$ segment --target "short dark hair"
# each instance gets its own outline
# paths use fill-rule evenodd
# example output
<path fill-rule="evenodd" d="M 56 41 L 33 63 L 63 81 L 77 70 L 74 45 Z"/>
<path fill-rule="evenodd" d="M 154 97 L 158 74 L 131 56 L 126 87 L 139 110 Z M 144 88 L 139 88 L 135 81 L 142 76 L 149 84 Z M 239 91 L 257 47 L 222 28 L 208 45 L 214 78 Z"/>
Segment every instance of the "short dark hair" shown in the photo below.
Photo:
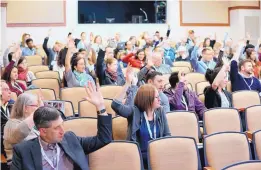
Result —
<path fill-rule="evenodd" d="M 207 81 L 211 84 L 213 83 L 216 77 L 220 71 L 221 69 L 221 67 L 218 67 L 213 70 L 209 69 L 208 68 L 205 74 L 205 77 Z"/>
<path fill-rule="evenodd" d="M 3 76 L 3 80 L 4 80 L 9 83 L 11 82 L 11 73 L 15 67 L 17 70 L 17 68 L 18 67 L 14 66 L 10 69 L 10 71 L 5 70 Z"/>
<path fill-rule="evenodd" d="M 159 31 L 156 31 L 155 34 L 159 33 Z"/>
<path fill-rule="evenodd" d="M 11 62 L 13 54 L 14 54 L 14 52 L 10 52 L 8 55 L 8 61 Z"/>
<path fill-rule="evenodd" d="M 84 58 L 77 56 L 81 53 L 79 52 L 75 52 L 77 53 L 74 53 L 71 59 L 71 70 L 73 71 L 76 69 L 73 67 L 77 66 L 79 60 L 84 59 Z M 84 61 L 85 63 L 85 60 Z"/>
<path fill-rule="evenodd" d="M 26 40 L 26 44 L 27 44 L 32 41 L 32 42 L 34 41 L 30 38 Z"/>
<path fill-rule="evenodd" d="M 171 74 L 169 78 L 169 82 L 171 86 L 171 88 L 175 88 L 177 83 L 179 82 L 179 75 L 178 77 L 179 72 L 175 72 L 171 73 Z"/>
<path fill-rule="evenodd" d="M 42 106 L 44 107 L 40 107 L 34 112 L 33 121 L 34 119 L 34 123 L 37 129 L 42 128 L 49 128 L 51 125 L 51 121 L 55 121 L 56 120 L 61 116 L 60 112 L 56 109 L 52 107 L 46 106 Z"/>
<path fill-rule="evenodd" d="M 259 45 L 259 48 L 261 48 L 261 42 Z"/>
<path fill-rule="evenodd" d="M 18 60 L 17 66 L 23 62 L 26 58 L 24 56 L 22 57 Z"/>
<path fill-rule="evenodd" d="M 70 32 L 68 33 L 68 37 L 73 34 Z"/>
<path fill-rule="evenodd" d="M 238 66 L 240 71 L 241 71 L 241 67 L 245 65 L 245 63 L 246 63 L 250 62 L 252 65 L 252 61 L 249 59 L 244 59 L 246 60 L 242 60 L 239 64 L 239 66 Z"/>
<path fill-rule="evenodd" d="M 153 81 L 154 80 L 156 76 L 162 76 L 163 74 L 159 72 L 155 71 L 151 71 L 153 72 L 149 72 L 146 76 L 146 83 L 148 83 L 148 80 L 152 80 Z"/>
<path fill-rule="evenodd" d="M 81 49 L 80 48 L 78 52 L 88 51 L 86 49 L 82 48 Z"/>

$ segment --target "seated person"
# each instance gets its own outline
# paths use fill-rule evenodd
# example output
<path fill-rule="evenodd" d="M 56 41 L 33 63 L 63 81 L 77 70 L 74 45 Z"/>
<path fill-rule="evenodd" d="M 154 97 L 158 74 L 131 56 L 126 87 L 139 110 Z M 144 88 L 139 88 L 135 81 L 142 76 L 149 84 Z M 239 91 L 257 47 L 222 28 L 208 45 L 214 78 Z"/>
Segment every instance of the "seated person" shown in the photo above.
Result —
<path fill-rule="evenodd" d="M 126 56 L 122 58 L 122 61 L 126 63 L 130 63 L 131 66 L 136 68 L 140 68 L 139 69 L 143 67 L 145 65 L 146 59 L 145 51 L 142 49 L 141 49 L 137 51 L 135 55 L 135 53 L 130 53 L 126 55 Z"/>
<path fill-rule="evenodd" d="M 171 60 L 170 56 L 166 56 L 168 55 L 165 53 L 164 47 L 163 49 L 160 45 L 158 48 L 157 46 L 154 50 L 155 53 L 157 53 L 157 52 L 161 54 L 162 62 L 162 64 L 167 65 L 171 67 L 173 67 L 173 62 Z M 162 43 L 159 45 L 164 44 L 166 43 Z"/>
<path fill-rule="evenodd" d="M 58 55 L 57 60 L 54 64 L 52 70 L 55 71 L 59 72 L 60 78 L 62 80 L 64 79 L 65 65 L 66 53 L 67 55 L 68 48 L 64 48 L 62 49 L 61 49 Z"/>
<path fill-rule="evenodd" d="M 169 79 L 169 82 L 171 86 L 170 88 L 165 90 L 164 92 L 168 98 L 170 105 L 170 109 L 171 111 L 180 110 L 191 111 L 195 112 L 198 116 L 201 121 L 203 117 L 203 114 L 206 109 L 204 105 L 199 99 L 195 93 L 195 92 L 190 91 L 187 86 L 187 81 L 185 77 L 184 73 L 180 72 L 181 73 L 175 72 L 173 73 L 172 73 Z"/>
<path fill-rule="evenodd" d="M 166 113 L 163 108 L 160 104 L 160 99 L 158 91 L 154 86 L 149 84 L 143 85 L 139 88 L 135 97 L 134 101 L 134 105 L 124 105 L 122 102 L 126 94 L 127 89 L 130 87 L 132 81 L 133 75 L 132 77 L 133 71 L 129 68 L 127 68 L 126 75 L 126 83 L 123 87 L 122 91 L 119 93 L 113 101 L 111 106 L 114 111 L 119 115 L 123 117 L 127 118 L 128 122 L 127 138 L 126 140 L 134 141 L 138 143 L 141 149 L 142 156 L 144 164 L 145 170 L 148 166 L 147 159 L 147 154 L 148 142 L 151 140 L 171 135 L 169 129 L 168 123 L 166 117 Z"/>
<path fill-rule="evenodd" d="M 240 51 L 243 45 L 244 44 L 240 43 L 236 53 L 233 57 L 231 62 L 230 69 L 230 76 L 232 87 L 232 92 L 242 90 L 254 90 L 259 92 L 261 96 L 261 84 L 259 80 L 255 77 L 253 75 L 253 65 L 251 60 L 246 59 L 241 61 L 238 67 L 238 62 L 240 54 Z"/>
<path fill-rule="evenodd" d="M 181 61 L 188 61 L 189 63 L 190 60 L 187 54 L 187 50 L 185 46 L 179 46 L 178 50 L 177 53 L 178 51 L 178 56 L 175 60 L 176 62 Z"/>
<path fill-rule="evenodd" d="M 208 69 L 205 75 L 207 82 L 208 80 L 211 86 L 205 88 L 204 92 L 205 98 L 205 105 L 208 109 L 218 107 L 224 107 L 229 108 L 227 107 L 232 107 L 232 97 L 231 93 L 226 90 L 225 90 L 228 80 L 227 74 L 229 69 L 227 65 L 223 65 L 223 66 L 221 69 L 220 67 L 213 70 Z"/>
<path fill-rule="evenodd" d="M 205 73 L 208 68 L 210 69 L 214 69 L 216 65 L 216 62 L 213 60 L 214 54 L 212 49 L 208 47 L 204 48 L 203 47 L 202 53 L 202 57 L 199 61 L 198 56 L 199 43 L 198 41 L 196 45 L 195 45 L 193 50 L 191 56 L 190 60 L 193 68 L 194 68 L 195 72 L 202 73 L 200 74 L 205 74 Z"/>
<path fill-rule="evenodd" d="M 257 51 L 256 53 L 255 49 L 251 48 L 248 48 L 246 51 L 246 59 L 248 59 L 252 61 L 253 67 L 253 72 L 255 77 L 259 79 L 261 72 L 261 63 L 259 60 L 258 62 Z"/>
<path fill-rule="evenodd" d="M 111 115 L 108 115 L 105 109 L 103 97 L 102 97 L 100 92 L 96 90 L 94 85 L 90 82 L 88 84 L 89 90 L 87 90 L 88 97 L 85 98 L 91 103 L 94 104 L 98 112 L 98 119 L 97 125 L 98 131 L 96 136 L 92 137 L 80 137 L 76 136 L 73 132 L 65 132 L 63 125 L 63 120 L 59 111 L 54 108 L 50 107 L 41 107 L 36 110 L 33 116 L 33 120 L 32 122 L 38 130 L 40 135 L 37 138 L 17 144 L 14 148 L 14 153 L 12 161 L 11 169 L 59 169 L 66 169 L 70 170 L 75 169 L 88 169 L 88 159 L 85 157 L 90 153 L 96 151 L 104 146 L 108 144 L 112 141 L 112 120 Z M 49 158 L 50 157 L 57 157 L 56 153 L 61 156 L 53 161 L 47 161 L 50 159 L 45 159 L 47 154 Z M 54 148 L 57 152 L 53 152 Z"/>
<path fill-rule="evenodd" d="M 12 109 L 11 113 L 10 118 L 7 122 L 4 129 L 4 145 L 5 151 L 7 155 L 7 160 L 9 163 L 12 159 L 13 153 L 13 146 L 16 144 L 21 142 L 25 140 L 29 140 L 37 137 L 38 133 L 34 128 L 33 117 L 35 110 L 41 105 L 43 105 L 41 99 L 34 95 L 29 93 L 22 93 L 17 99 Z"/>
<path fill-rule="evenodd" d="M 32 39 L 30 38 L 26 40 L 26 43 L 27 47 L 22 48 L 22 56 L 32 56 L 36 55 L 36 49 Z"/>
<path fill-rule="evenodd" d="M 75 50 L 75 46 L 73 41 L 71 39 L 68 45 L 68 50 L 66 55 L 65 64 L 65 78 L 67 82 L 68 87 L 83 87 L 88 85 L 88 81 L 90 81 L 94 84 L 95 84 L 93 79 L 88 73 L 87 75 L 85 63 L 84 56 L 83 54 L 78 52 L 74 53 L 72 52 Z M 71 57 L 72 53 L 74 55 Z"/>
<path fill-rule="evenodd" d="M 14 102 L 11 98 L 11 92 L 8 86 L 4 80 L 1 80 L 1 85 L 0 83 L 1 89 L 1 121 L 1 154 L 4 154 L 6 158 L 6 155 L 4 149 L 3 140 L 4 128 L 7 121 L 9 120 L 12 106 L 14 103 Z"/>
<path fill-rule="evenodd" d="M 16 93 L 17 97 L 18 96 L 23 93 L 26 89 L 26 85 L 22 84 L 24 83 L 17 82 L 18 78 L 18 70 L 16 66 L 14 66 L 16 62 L 20 57 L 20 51 L 18 50 L 14 53 L 13 54 L 12 60 L 9 64 L 5 69 L 5 71 L 3 75 L 3 79 L 7 81 L 6 82 L 8 85 L 11 91 L 12 92 Z"/>
<path fill-rule="evenodd" d="M 26 82 L 30 82 L 35 79 L 36 79 L 36 78 L 33 72 L 28 70 L 27 63 L 27 61 L 25 57 L 21 57 L 18 61 L 17 65 L 18 67 L 18 80 L 21 80 Z"/>
<path fill-rule="evenodd" d="M 107 47 L 105 50 L 106 52 L 100 49 L 98 55 L 96 66 L 96 74 L 100 81 L 101 85 L 117 85 L 121 86 L 125 84 L 125 78 L 123 74 L 119 64 L 116 58 L 113 57 L 113 50 L 111 47 Z"/>

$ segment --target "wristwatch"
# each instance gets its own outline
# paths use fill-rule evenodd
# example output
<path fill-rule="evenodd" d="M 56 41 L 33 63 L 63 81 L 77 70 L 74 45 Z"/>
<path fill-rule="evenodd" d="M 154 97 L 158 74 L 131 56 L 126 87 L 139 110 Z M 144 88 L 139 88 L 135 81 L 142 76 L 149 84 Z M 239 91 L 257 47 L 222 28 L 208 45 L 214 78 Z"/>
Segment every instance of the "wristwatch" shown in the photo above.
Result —
<path fill-rule="evenodd" d="M 96 112 L 99 114 L 102 114 L 106 112 L 106 109 L 103 109 Z"/>

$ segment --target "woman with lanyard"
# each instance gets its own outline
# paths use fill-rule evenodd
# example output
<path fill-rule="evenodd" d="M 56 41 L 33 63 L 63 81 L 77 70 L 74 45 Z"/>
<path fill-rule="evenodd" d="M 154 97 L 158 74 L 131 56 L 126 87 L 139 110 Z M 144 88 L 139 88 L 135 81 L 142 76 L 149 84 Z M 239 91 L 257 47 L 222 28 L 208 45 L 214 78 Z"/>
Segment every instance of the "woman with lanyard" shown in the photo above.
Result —
<path fill-rule="evenodd" d="M 18 96 L 23 93 L 26 89 L 26 86 L 23 84 L 19 82 L 17 82 L 18 76 L 18 70 L 16 66 L 15 65 L 16 61 L 19 60 L 19 59 L 21 55 L 20 47 L 19 47 L 13 55 L 12 60 L 6 68 L 3 77 L 3 79 L 7 81 L 6 82 L 8 85 L 10 89 L 10 91 L 16 93 L 17 95 Z"/>
<path fill-rule="evenodd" d="M 132 69 L 129 65 L 126 71 L 126 83 L 123 87 L 123 89 L 116 97 L 113 101 L 111 106 L 114 111 L 119 115 L 128 119 L 128 131 L 127 140 L 134 141 L 138 142 L 140 146 L 142 154 L 145 170 L 147 167 L 147 150 L 149 141 L 160 137 L 171 136 L 168 124 L 164 110 L 160 105 L 160 101 L 159 94 L 157 90 L 154 86 L 146 84 L 141 86 L 138 90 L 134 100 L 134 105 L 124 105 L 122 102 L 126 94 L 127 89 L 130 87 L 133 80 L 134 74 Z"/>
<path fill-rule="evenodd" d="M 22 93 L 17 99 L 14 105 L 13 105 L 11 113 L 10 118 L 7 122 L 4 128 L 4 137 L 3 135 L 4 141 L 4 146 L 7 157 L 7 160 L 10 165 L 12 159 L 13 153 L 13 147 L 14 145 L 23 141 L 32 139 L 37 137 L 39 133 L 38 132 L 34 127 L 34 125 L 33 116 L 35 111 L 39 106 L 43 106 L 42 98 L 41 95 L 36 96 L 32 94 L 28 93 Z"/>
<path fill-rule="evenodd" d="M 195 93 L 187 88 L 187 81 L 185 77 L 185 74 L 181 72 L 173 72 L 169 78 L 169 82 L 171 86 L 170 88 L 165 90 L 164 92 L 168 98 L 169 100 L 170 105 L 170 109 L 171 111 L 178 110 L 192 111 L 196 113 L 201 121 L 203 117 L 203 114 L 206 109 L 204 105 L 199 99 Z"/>

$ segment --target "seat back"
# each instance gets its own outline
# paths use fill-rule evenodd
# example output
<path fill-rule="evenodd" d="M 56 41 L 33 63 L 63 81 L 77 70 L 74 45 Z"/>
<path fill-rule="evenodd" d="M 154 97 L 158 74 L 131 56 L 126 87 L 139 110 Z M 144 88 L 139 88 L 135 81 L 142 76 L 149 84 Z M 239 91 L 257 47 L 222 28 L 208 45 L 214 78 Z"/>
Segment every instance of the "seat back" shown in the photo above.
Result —
<path fill-rule="evenodd" d="M 74 117 L 75 115 L 72 103 L 71 101 L 56 100 L 51 100 L 54 101 L 63 102 L 64 104 L 64 113 L 63 113 L 65 117 Z"/>
<path fill-rule="evenodd" d="M 261 129 L 253 133 L 253 141 L 254 147 L 255 159 L 257 160 L 261 160 Z"/>
<path fill-rule="evenodd" d="M 95 118 L 72 118 L 67 120 L 65 120 L 63 126 L 64 124 L 64 130 L 66 131 L 70 131 L 74 132 L 77 136 L 83 137 L 92 136 L 96 136 L 97 134 L 97 119 Z"/>
<path fill-rule="evenodd" d="M 43 94 L 43 99 L 46 100 L 56 100 L 56 98 L 55 93 L 53 89 L 42 88 L 41 90 L 42 96 Z M 30 89 L 25 91 L 25 93 L 30 93 L 36 95 L 40 94 L 40 89 L 38 88 L 34 89 Z"/>
<path fill-rule="evenodd" d="M 112 122 L 113 138 L 115 140 L 126 140 L 127 138 L 128 123 L 126 118 L 119 116 L 112 118 Z"/>
<path fill-rule="evenodd" d="M 240 116 L 237 110 L 232 108 L 215 108 L 217 109 L 212 109 L 205 111 L 203 116 L 204 130 L 204 134 L 207 135 L 219 132 L 225 132 L 229 131 L 236 132 L 242 132 L 242 128 Z"/>
<path fill-rule="evenodd" d="M 183 136 L 190 137 L 194 138 L 197 143 L 199 143 L 199 139 L 200 133 L 199 127 L 198 120 L 194 112 L 184 111 L 174 111 L 176 112 L 171 112 L 167 114 L 166 113 L 166 118 L 167 118 L 170 131 L 173 137 L 174 136 Z"/>
<path fill-rule="evenodd" d="M 180 136 L 174 137 L 166 137 L 150 141 L 149 140 L 148 151 L 148 155 L 149 169 L 154 170 L 196 170 L 201 169 L 201 165 L 198 151 L 196 143 L 194 139 L 189 137 L 178 137 Z"/>
<path fill-rule="evenodd" d="M 43 71 L 49 71 L 49 70 L 48 66 L 44 65 L 33 65 L 35 66 L 30 66 L 29 65 L 28 70 L 31 71 L 35 74 L 38 72 Z"/>
<path fill-rule="evenodd" d="M 253 106 L 246 108 L 245 112 L 246 128 L 249 131 L 253 132 L 257 130 L 260 130 L 261 128 L 261 105 L 255 105 L 257 106 Z"/>
<path fill-rule="evenodd" d="M 173 65 L 175 67 L 188 67 L 191 71 L 192 69 L 192 67 L 190 62 L 180 61 L 176 61 L 178 62 L 174 62 Z"/>
<path fill-rule="evenodd" d="M 260 105 L 261 104 L 260 99 L 258 92 L 254 91 L 244 90 L 240 91 L 237 91 L 232 93 L 232 99 L 233 107 L 239 109 L 246 108 L 250 106 L 256 105 Z"/>
<path fill-rule="evenodd" d="M 204 104 L 205 102 L 205 94 L 199 94 L 198 97 L 200 101 Z"/>
<path fill-rule="evenodd" d="M 246 134 L 238 132 L 225 132 L 221 133 L 217 133 L 209 135 L 205 137 L 204 147 L 205 157 L 205 162 L 206 166 L 212 167 L 214 169 L 221 169 L 229 165 L 242 161 L 247 161 L 252 159 L 251 154 L 251 153 L 248 141 Z"/>
<path fill-rule="evenodd" d="M 107 86 L 101 86 L 100 90 L 102 94 L 103 97 L 106 98 L 110 99 L 114 99 L 117 94 L 121 91 L 122 91 L 122 88 L 124 87 L 120 86 L 109 85 Z"/>
<path fill-rule="evenodd" d="M 205 76 L 204 74 L 197 73 L 195 72 L 191 72 L 193 73 L 189 73 L 185 75 L 186 78 L 189 84 L 190 82 L 194 90 L 195 88 L 196 90 L 196 83 L 204 81 L 206 81 Z"/>
<path fill-rule="evenodd" d="M 92 170 L 107 170 L 105 169 L 114 170 L 139 170 L 143 169 L 143 163 L 141 158 L 141 154 L 137 143 L 132 142 L 128 141 L 114 141 L 109 144 L 96 151 L 89 154 L 89 168 Z"/>
<path fill-rule="evenodd" d="M 86 100 L 82 100 L 84 101 L 80 101 L 78 105 L 78 110 L 80 118 L 81 117 L 93 117 L 97 118 L 97 111 L 95 106 Z M 112 117 L 115 117 L 116 115 L 115 111 L 111 108 L 111 106 L 112 100 L 108 99 L 104 99 L 104 102 L 107 113 L 112 114 Z"/>
<path fill-rule="evenodd" d="M 59 80 L 57 79 L 45 78 L 43 79 L 38 79 L 32 80 L 32 85 L 34 85 L 38 88 L 46 88 L 53 89 L 55 91 L 56 97 L 58 100 L 60 97 L 60 87 Z"/>
<path fill-rule="evenodd" d="M 51 71 L 47 70 L 49 71 L 44 71 L 36 72 L 35 74 L 36 78 L 40 79 L 41 78 L 52 78 L 60 80 L 60 76 L 58 71 Z"/>
<path fill-rule="evenodd" d="M 196 83 L 196 93 L 197 95 L 202 94 L 204 93 L 204 89 L 209 86 L 210 86 L 210 83 L 207 81 L 204 81 Z"/>
<path fill-rule="evenodd" d="M 183 66 L 175 66 L 171 68 L 172 72 L 182 72 L 186 74 L 191 72 L 191 69 L 189 67 Z"/>
<path fill-rule="evenodd" d="M 75 87 L 71 88 L 63 88 L 61 91 L 61 99 L 64 100 L 71 101 L 73 105 L 74 109 L 74 112 L 77 113 L 78 113 L 78 102 L 82 101 L 87 95 L 86 90 L 85 92 L 85 88 L 81 87 Z"/>
<path fill-rule="evenodd" d="M 260 170 L 261 168 L 261 161 L 259 160 L 253 160 L 249 161 L 239 162 L 232 165 L 230 165 L 222 169 L 223 170 Z"/>
<path fill-rule="evenodd" d="M 33 55 L 35 56 L 27 56 L 25 57 L 27 62 L 27 66 L 42 65 L 42 61 L 43 63 L 42 58 L 42 57 L 38 55 Z"/>
<path fill-rule="evenodd" d="M 231 81 L 228 81 L 227 84 L 226 90 L 231 93 L 232 93 L 232 86 Z"/>

